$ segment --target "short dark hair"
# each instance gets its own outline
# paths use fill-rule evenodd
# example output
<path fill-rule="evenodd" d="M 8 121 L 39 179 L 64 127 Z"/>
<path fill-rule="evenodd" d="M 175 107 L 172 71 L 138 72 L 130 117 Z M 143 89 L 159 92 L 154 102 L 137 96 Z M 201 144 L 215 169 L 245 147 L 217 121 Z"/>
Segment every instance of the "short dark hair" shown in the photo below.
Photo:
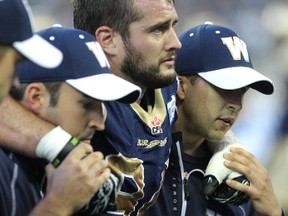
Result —
<path fill-rule="evenodd" d="M 51 98 L 50 99 L 50 104 L 48 104 L 52 107 L 56 106 L 58 101 L 59 95 L 59 90 L 63 83 L 64 82 L 42 82 L 49 93 Z M 24 93 L 26 89 L 29 84 L 25 83 L 26 84 L 20 84 L 20 87 L 17 87 L 13 86 L 10 90 L 10 94 L 15 100 L 20 101 L 23 99 Z"/>
<path fill-rule="evenodd" d="M 186 77 L 190 79 L 190 80 L 193 85 L 196 81 L 197 80 L 201 77 L 197 74 L 193 74 L 195 75 L 186 75 Z"/>
<path fill-rule="evenodd" d="M 131 23 L 141 18 L 141 14 L 134 5 L 134 0 L 73 0 L 73 17 L 74 27 L 88 32 L 93 35 L 95 35 L 95 31 L 101 26 L 107 26 L 113 29 L 114 31 L 119 32 L 122 37 L 130 35 L 128 29 Z"/>
<path fill-rule="evenodd" d="M 72 0 L 73 4 L 73 17 L 74 27 L 88 32 L 93 35 L 95 35 L 95 31 L 101 26 L 107 26 L 113 29 L 114 31 L 119 32 L 122 37 L 125 38 L 129 36 L 129 32 L 128 29 L 131 23 L 137 21 L 143 17 L 140 10 L 135 6 L 134 0 Z M 174 3 L 174 0 L 165 0 L 170 3 Z"/>

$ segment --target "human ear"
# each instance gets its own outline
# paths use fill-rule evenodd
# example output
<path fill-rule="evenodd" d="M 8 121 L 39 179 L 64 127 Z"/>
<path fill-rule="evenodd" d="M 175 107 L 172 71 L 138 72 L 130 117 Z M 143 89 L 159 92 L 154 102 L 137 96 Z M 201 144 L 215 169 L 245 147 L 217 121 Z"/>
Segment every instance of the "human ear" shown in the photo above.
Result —
<path fill-rule="evenodd" d="M 34 113 L 38 115 L 40 115 L 43 111 L 49 104 L 50 98 L 49 94 L 46 89 L 43 83 L 32 83 L 28 85 L 25 90 L 23 99 L 22 101 L 24 105 Z"/>
<path fill-rule="evenodd" d="M 178 79 L 179 81 L 178 83 L 179 87 L 178 85 L 177 97 L 179 100 L 183 100 L 185 99 L 186 85 L 185 87 L 187 79 L 185 76 L 178 75 Z"/>
<path fill-rule="evenodd" d="M 106 55 L 114 55 L 117 50 L 115 49 L 116 47 L 116 42 L 115 36 L 116 34 L 110 27 L 106 26 L 101 26 L 96 30 L 95 35 L 97 41 L 101 46 Z"/>

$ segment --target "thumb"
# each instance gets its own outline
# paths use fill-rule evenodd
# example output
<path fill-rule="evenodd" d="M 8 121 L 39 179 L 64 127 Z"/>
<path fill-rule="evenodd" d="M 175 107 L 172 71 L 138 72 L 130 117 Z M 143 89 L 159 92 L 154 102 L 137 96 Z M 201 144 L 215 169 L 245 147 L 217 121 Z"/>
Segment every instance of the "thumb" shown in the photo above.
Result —
<path fill-rule="evenodd" d="M 55 169 L 53 165 L 52 164 L 48 164 L 45 168 L 45 170 L 47 178 L 49 178 L 51 176 Z"/>

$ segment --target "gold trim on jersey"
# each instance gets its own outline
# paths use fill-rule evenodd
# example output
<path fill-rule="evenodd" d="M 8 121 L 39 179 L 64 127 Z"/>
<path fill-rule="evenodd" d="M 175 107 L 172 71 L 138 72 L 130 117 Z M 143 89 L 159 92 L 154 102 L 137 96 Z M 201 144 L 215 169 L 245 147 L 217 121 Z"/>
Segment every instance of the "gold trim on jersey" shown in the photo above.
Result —
<path fill-rule="evenodd" d="M 144 180 L 144 172 L 143 161 L 139 159 L 135 158 L 127 158 L 120 153 L 117 155 L 111 155 L 107 156 L 108 163 L 110 168 L 115 175 L 120 179 L 122 184 L 125 178 L 129 178 L 137 186 L 138 190 L 132 193 L 125 191 L 120 190 L 117 199 L 117 212 L 121 212 L 125 215 L 130 215 L 130 213 L 134 211 L 139 199 L 144 198 L 144 193 L 143 189 L 145 185 Z"/>
<path fill-rule="evenodd" d="M 124 178 L 130 178 L 130 180 L 134 182 L 135 185 L 137 185 L 138 190 L 132 193 L 125 191 L 120 190 L 117 197 L 117 210 L 112 213 L 128 216 L 135 210 L 135 206 L 137 205 L 139 200 L 144 197 L 144 189 L 145 185 L 144 178 L 144 171 L 143 160 L 136 158 L 128 158 L 120 153 L 117 155 L 108 155 L 106 159 L 108 160 L 109 166 L 111 170 L 120 180 L 122 185 Z M 166 169 L 162 171 L 161 176 L 160 186 L 157 191 L 153 194 L 150 200 L 148 201 L 138 210 L 137 215 L 139 216 L 143 216 L 152 203 L 154 203 L 159 195 L 162 186 L 164 181 L 164 176 Z M 169 163 L 169 159 L 167 159 L 165 163 L 167 169 Z"/>
<path fill-rule="evenodd" d="M 142 120 L 144 122 L 152 129 L 156 125 L 153 125 L 152 121 L 156 115 L 162 124 L 163 123 L 165 119 L 167 114 L 166 111 L 166 105 L 164 99 L 162 95 L 161 89 L 155 89 L 154 91 L 155 95 L 155 99 L 153 108 L 151 107 L 146 111 L 137 103 L 135 103 L 131 104 L 131 107 L 137 114 Z"/>

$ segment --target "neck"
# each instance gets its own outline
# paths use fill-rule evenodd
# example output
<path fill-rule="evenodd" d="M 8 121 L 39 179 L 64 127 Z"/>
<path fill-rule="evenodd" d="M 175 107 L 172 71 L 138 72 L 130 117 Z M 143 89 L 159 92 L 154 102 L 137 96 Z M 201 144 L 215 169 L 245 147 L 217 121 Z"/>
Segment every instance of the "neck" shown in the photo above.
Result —
<path fill-rule="evenodd" d="M 204 138 L 195 133 L 191 132 L 191 128 L 190 130 L 189 125 L 191 125 L 191 122 L 180 114 L 177 120 L 174 125 L 173 130 L 174 132 L 179 131 L 183 132 L 182 133 L 183 150 L 186 154 L 197 157 L 207 157 L 209 153 L 207 150 Z"/>
<path fill-rule="evenodd" d="M 199 157 L 204 157 L 206 156 L 206 152 L 205 139 L 201 137 L 197 136 L 194 135 L 196 134 L 192 134 L 186 131 L 182 131 L 183 144 L 184 152 L 185 153 L 192 156 Z"/>
<path fill-rule="evenodd" d="M 124 73 L 120 70 L 116 70 L 116 68 L 111 66 L 111 71 L 113 71 L 113 74 L 122 78 L 123 79 L 124 79 L 140 87 L 142 91 L 142 95 L 141 96 L 138 100 L 137 103 L 140 104 L 143 99 L 145 100 L 147 89 L 147 87 L 142 84 L 138 82 L 137 82 L 131 78 L 131 77 Z"/>
<path fill-rule="evenodd" d="M 155 94 L 154 89 L 150 89 L 146 91 L 143 95 L 140 101 L 139 102 L 140 105 L 144 110 L 149 111 L 149 109 L 152 109 L 155 101 Z"/>

